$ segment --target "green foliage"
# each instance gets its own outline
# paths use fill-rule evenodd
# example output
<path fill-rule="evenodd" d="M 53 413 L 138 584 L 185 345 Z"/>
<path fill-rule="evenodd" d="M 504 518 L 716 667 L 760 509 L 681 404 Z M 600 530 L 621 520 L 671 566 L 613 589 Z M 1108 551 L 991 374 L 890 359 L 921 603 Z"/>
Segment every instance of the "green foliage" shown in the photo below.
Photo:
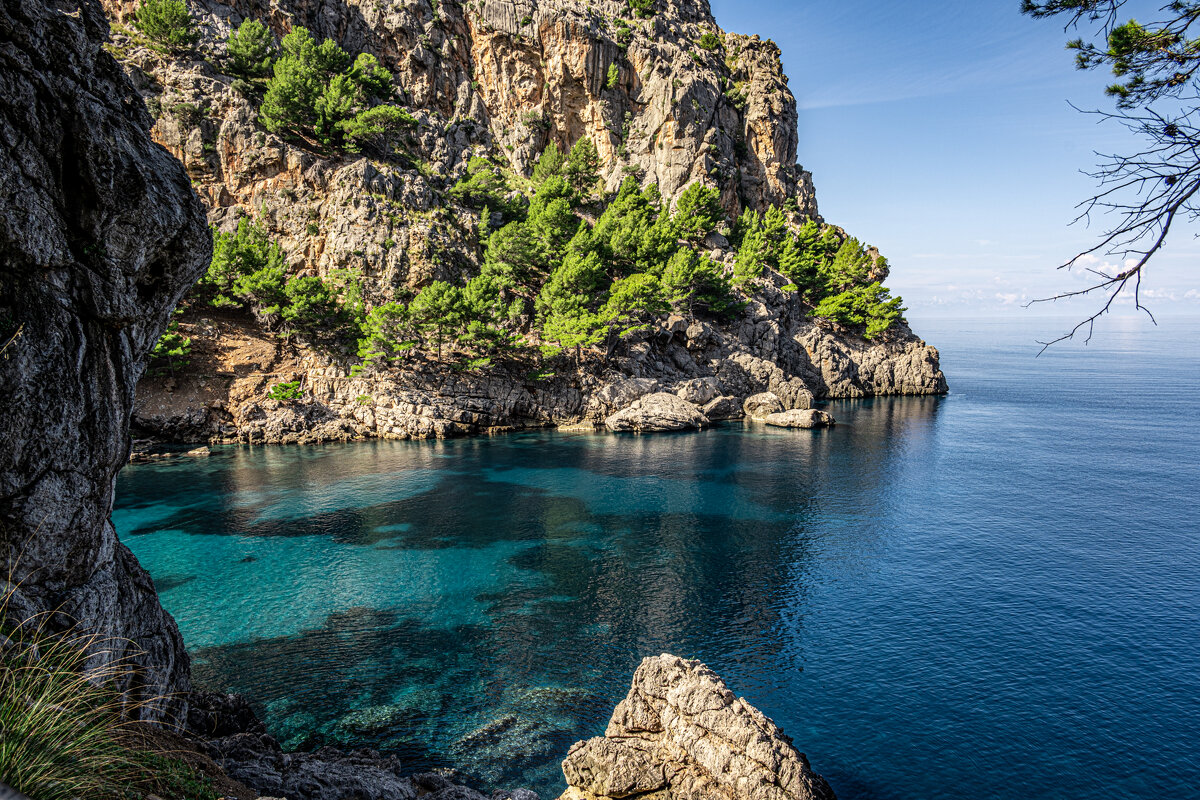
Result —
<path fill-rule="evenodd" d="M 199 40 L 199 35 L 184 0 L 144 0 L 134 13 L 133 26 L 152 41 L 168 49 L 177 51 L 188 49 Z"/>
<path fill-rule="evenodd" d="M 337 294 L 333 288 L 319 277 L 306 276 L 289 278 L 285 283 L 284 292 L 287 301 L 281 311 L 281 317 L 288 325 L 297 331 L 311 335 L 341 328 L 347 322 L 345 312 Z"/>
<path fill-rule="evenodd" d="M 359 112 L 351 118 L 342 120 L 336 123 L 344 139 L 346 151 L 357 153 L 370 148 L 385 155 L 391 154 L 392 143 L 396 136 L 402 132 L 416 127 L 418 120 L 405 110 L 393 105 L 378 105 Z"/>
<path fill-rule="evenodd" d="M 637 179 L 630 177 L 624 181 L 617 196 L 608 206 L 597 222 L 593 235 L 605 258 L 619 274 L 627 274 L 648 271 L 658 273 L 678 247 L 678 235 L 668 214 L 662 213 L 657 205 L 660 199 L 656 186 L 639 192 Z"/>
<path fill-rule="evenodd" d="M 527 290 L 531 293 L 536 287 L 536 277 L 546 269 L 547 261 L 543 243 L 533 226 L 523 221 L 514 221 L 501 228 L 490 236 L 481 273 L 488 277 L 505 290 Z"/>
<path fill-rule="evenodd" d="M 315 277 L 287 277 L 283 251 L 267 234 L 265 230 L 247 218 L 241 218 L 234 233 L 214 232 L 214 255 L 208 271 L 195 288 L 189 299 L 193 302 L 203 302 L 218 308 L 247 308 L 270 326 L 281 322 L 289 329 L 315 337 L 356 339 L 359 334 L 357 325 L 364 312 L 357 276 L 341 271 L 331 273 L 328 281 Z"/>
<path fill-rule="evenodd" d="M 230 37 L 227 44 L 227 63 L 231 73 L 246 78 L 265 77 L 271 73 L 271 65 L 275 56 L 274 38 L 268 28 L 257 20 L 246 18 Z"/>
<path fill-rule="evenodd" d="M 358 355 L 367 364 L 394 365 L 402 362 L 419 342 L 418 332 L 407 307 L 397 302 L 390 302 L 373 308 L 368 314 L 363 326 L 363 336 L 359 343 Z"/>
<path fill-rule="evenodd" d="M 695 182 L 687 187 L 677 203 L 675 215 L 675 226 L 680 236 L 694 243 L 702 242 L 726 216 L 719 202 L 720 192 L 715 188 L 710 188 L 699 182 Z"/>
<path fill-rule="evenodd" d="M 557 144 L 552 141 L 546 147 L 536 163 L 532 175 L 532 181 L 536 188 L 549 178 L 561 174 L 565 161 L 563 154 Z"/>
<path fill-rule="evenodd" d="M 499 167 L 487 159 L 476 156 L 471 159 L 468 165 L 467 175 L 456 183 L 450 190 L 451 197 L 464 204 L 476 208 L 499 211 L 508 219 L 514 219 L 520 212 L 520 203 L 508 199 L 511 190 L 504 174 Z"/>
<path fill-rule="evenodd" d="M 616 62 L 614 62 L 608 67 L 607 76 L 605 84 L 605 89 L 614 89 L 618 85 L 620 78 L 620 71 Z"/>
<path fill-rule="evenodd" d="M 436 344 L 438 361 L 441 361 L 443 344 L 448 335 L 462 323 L 462 305 L 461 290 L 443 281 L 435 281 L 423 289 L 411 303 L 409 308 L 413 322 L 419 332 L 425 337 L 432 336 Z"/>
<path fill-rule="evenodd" d="M 841 241 L 835 228 L 829 227 L 823 228 L 810 218 L 801 228 L 795 239 L 795 246 L 790 246 L 781 254 L 779 267 L 781 272 L 795 282 L 800 289 L 816 300 L 824 290 L 822 274 L 841 247 Z"/>
<path fill-rule="evenodd" d="M 710 52 L 716 51 L 721 45 L 721 39 L 715 34 L 711 32 L 705 32 L 700 38 L 698 42 L 698 46 L 703 49 Z"/>
<path fill-rule="evenodd" d="M 167 369 L 173 372 L 177 367 L 181 368 L 189 365 L 192 343 L 191 338 L 183 336 L 178 330 L 178 322 L 173 320 L 160 338 L 151 352 L 152 369 L 156 371 L 165 363 Z"/>
<path fill-rule="evenodd" d="M 693 317 L 698 309 L 717 317 L 726 317 L 741 309 L 742 305 L 734 295 L 732 281 L 723 268 L 706 256 L 700 256 L 689 248 L 681 248 L 670 259 L 660 279 L 666 299 L 672 306 Z"/>
<path fill-rule="evenodd" d="M 537 318 L 545 341 L 557 345 L 557 349 L 574 349 L 577 357 L 582 349 L 599 343 L 604 331 L 592 309 L 608 280 L 598 253 L 594 251 L 583 254 L 574 251 L 569 253 L 563 261 L 553 272 L 539 294 L 536 302 Z"/>
<path fill-rule="evenodd" d="M 304 395 L 304 392 L 299 381 L 283 382 L 276 384 L 268 391 L 267 395 L 268 399 L 280 402 L 284 402 L 302 399 Z"/>
<path fill-rule="evenodd" d="M 269 238 L 265 230 L 253 223 L 250 219 L 244 217 L 239 220 L 236 231 L 232 233 L 221 233 L 214 230 L 213 257 L 208 270 L 197 286 L 195 295 L 217 308 L 235 306 L 252 301 L 238 285 L 239 280 L 264 270 L 278 270 L 281 275 L 284 259 L 281 248 Z"/>
<path fill-rule="evenodd" d="M 629 0 L 629 6 L 633 14 L 641 18 L 650 18 L 655 14 L 654 5 L 654 0 Z"/>
<path fill-rule="evenodd" d="M 286 278 L 282 265 L 272 265 L 246 275 L 239 276 L 234 283 L 233 290 L 234 296 L 251 308 L 257 316 L 269 322 L 279 318 L 288 301 L 285 290 Z"/>
<path fill-rule="evenodd" d="M 0 743 L 0 782 L 27 796 L 45 800 L 129 800 L 151 794 L 187 800 L 218 800 L 209 782 L 178 761 L 152 754 L 136 747 L 139 724 L 121 718 L 122 702 L 136 702 L 115 692 L 113 683 L 126 676 L 132 665 L 120 659 L 108 664 L 89 663 L 91 653 L 114 649 L 105 639 L 73 630 L 63 633 L 49 633 L 46 615 L 19 620 L 8 617 L 0 627 Z M 11 588 L 0 596 L 0 619 L 10 611 Z"/>
<path fill-rule="evenodd" d="M 599 179 L 600 160 L 598 152 L 594 143 L 590 138 L 583 137 L 572 148 L 562 169 L 562 174 L 575 193 L 585 200 L 591 197 L 594 192 Z"/>
<path fill-rule="evenodd" d="M 875 265 L 874 259 L 863 244 L 854 237 L 845 240 L 830 263 L 821 270 L 825 293 L 830 294 L 838 294 L 857 286 L 866 285 Z"/>
<path fill-rule="evenodd" d="M 902 317 L 904 310 L 898 297 L 892 298 L 889 291 L 877 281 L 866 285 L 855 286 L 845 291 L 825 298 L 813 311 L 814 316 L 825 318 L 849 327 L 861 327 L 865 338 L 872 339 L 887 330 L 894 321 Z"/>
<path fill-rule="evenodd" d="M 608 299 L 601 308 L 598 314 L 601 323 L 606 328 L 608 335 L 619 338 L 647 329 L 656 317 L 670 309 L 658 277 L 648 273 L 639 273 L 613 283 Z"/>
<path fill-rule="evenodd" d="M 260 121 L 269 130 L 295 138 L 310 138 L 328 147 L 345 147 L 355 152 L 370 144 L 378 144 L 415 123 L 415 119 L 398 107 L 379 104 L 393 96 L 392 77 L 371 54 L 359 54 L 354 60 L 331 39 L 317 45 L 305 27 L 297 27 L 282 39 L 280 57 L 275 61 L 271 78 L 259 112 Z"/>
<path fill-rule="evenodd" d="M 1023 0 L 1022 12 L 1039 18 L 1063 14 L 1069 18 L 1068 26 L 1075 26 L 1082 22 L 1099 23 L 1095 42 L 1078 38 L 1068 43 L 1068 48 L 1075 52 L 1077 68 L 1084 70 L 1107 66 L 1119 80 L 1105 90 L 1123 109 L 1148 104 L 1165 97 L 1178 97 L 1186 93 L 1195 94 L 1197 71 L 1200 66 L 1200 39 L 1194 35 L 1193 26 L 1200 13 L 1200 1 L 1178 0 L 1164 4 L 1152 23 L 1142 24 L 1133 19 L 1118 24 L 1118 14 L 1125 0 L 1049 0 L 1042 2 Z"/>

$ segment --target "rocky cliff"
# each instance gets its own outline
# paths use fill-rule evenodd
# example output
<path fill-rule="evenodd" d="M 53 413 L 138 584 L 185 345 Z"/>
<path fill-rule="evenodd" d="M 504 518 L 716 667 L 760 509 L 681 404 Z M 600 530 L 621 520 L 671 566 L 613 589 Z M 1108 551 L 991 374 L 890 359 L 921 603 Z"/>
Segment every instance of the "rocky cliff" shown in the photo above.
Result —
<path fill-rule="evenodd" d="M 163 331 L 172 308 L 203 271 L 212 248 L 201 205 L 179 163 L 148 137 L 152 120 L 116 62 L 102 48 L 109 26 L 95 0 L 6 0 L 0 8 L 0 222 L 0 416 L 0 534 L 7 579 L 17 587 L 6 611 L 17 619 L 57 610 L 56 625 L 74 618 L 107 640 L 96 659 L 127 658 L 143 670 L 126 681 L 134 702 L 188 687 L 187 657 L 174 622 L 160 606 L 149 577 L 116 537 L 109 519 L 115 475 L 129 455 L 128 421 L 145 356 Z M 140 712 L 152 717 L 163 713 L 163 702 L 152 702 Z"/>
<path fill-rule="evenodd" d="M 567 148 L 587 136 L 598 148 L 602 188 L 613 193 L 629 175 L 660 189 L 668 207 L 694 181 L 712 185 L 731 220 L 744 208 L 788 207 L 792 220 L 819 219 L 811 178 L 797 163 L 797 106 L 773 42 L 721 31 L 704 0 L 657 0 L 645 17 L 618 0 L 527 0 L 346 2 L 197 0 L 189 5 L 201 36 L 194 50 L 167 54 L 129 26 L 134 2 L 102 0 L 115 23 L 114 49 L 157 117 L 153 135 L 184 163 L 217 228 L 230 231 L 239 217 L 251 217 L 282 245 L 290 274 L 325 276 L 348 270 L 359 276 L 368 306 L 408 296 L 437 279 L 459 284 L 479 272 L 482 253 L 477 210 L 459 202 L 449 192 L 477 155 L 502 164 L 518 185 L 549 142 Z M 653 391 L 684 392 L 689 381 L 716 379 L 714 396 L 695 406 L 709 423 L 738 416 L 745 397 L 775 391 L 792 410 L 826 398 L 945 392 L 937 354 L 901 322 L 875 341 L 814 318 L 782 274 L 769 270 L 754 287 L 744 313 L 725 323 L 667 316 L 620 348 L 570 367 L 522 362 L 454 373 L 426 352 L 397 370 L 355 376 L 353 350 L 332 353 L 292 337 L 287 342 L 247 318 L 195 306 L 182 319 L 181 333 L 192 339 L 190 365 L 164 370 L 141 385 L 135 422 L 144 435 L 167 440 L 285 442 L 371 437 L 421 438 L 544 425 L 596 425 L 640 397 L 625 382 L 638 378 Z M 277 36 L 300 25 L 354 53 L 374 54 L 392 74 L 399 98 L 416 119 L 405 158 L 365 157 L 327 151 L 267 131 L 258 119 L 256 90 L 226 73 L 226 40 L 244 19 L 263 20 Z M 738 254 L 724 237 L 714 234 L 700 248 L 731 272 Z M 298 381 L 304 394 L 283 404 L 266 398 L 271 385 Z"/>

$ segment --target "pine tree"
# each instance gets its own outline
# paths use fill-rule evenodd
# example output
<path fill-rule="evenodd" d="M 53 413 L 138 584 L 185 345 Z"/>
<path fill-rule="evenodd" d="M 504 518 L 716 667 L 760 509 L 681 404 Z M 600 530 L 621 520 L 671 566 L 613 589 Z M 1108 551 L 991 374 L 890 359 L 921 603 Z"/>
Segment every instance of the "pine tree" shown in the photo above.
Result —
<path fill-rule="evenodd" d="M 548 179 L 561 174 L 564 164 L 564 158 L 557 144 L 553 141 L 548 144 L 535 164 L 532 176 L 533 183 L 537 188 Z"/>
<path fill-rule="evenodd" d="M 460 289 L 443 281 L 434 281 L 425 287 L 413 300 L 409 306 L 413 321 L 424 338 L 432 335 L 436 345 L 437 361 L 442 361 L 442 349 L 445 339 L 462 324 L 462 297 Z"/>
<path fill-rule="evenodd" d="M 363 359 L 364 365 L 371 365 L 377 362 L 387 365 L 392 365 L 401 361 L 416 346 L 418 338 L 409 309 L 401 303 L 391 302 L 372 308 L 365 319 L 363 336 L 359 341 L 358 356 Z"/>
<path fill-rule="evenodd" d="M 597 149 L 594 143 L 590 138 L 585 137 L 577 141 L 570 151 L 566 163 L 561 172 L 578 196 L 585 200 L 590 199 L 594 192 L 599 179 L 600 161 Z"/>
<path fill-rule="evenodd" d="M 236 31 L 231 34 L 227 44 L 227 53 L 228 67 L 232 73 L 247 78 L 264 77 L 270 74 L 272 62 L 275 56 L 274 38 L 269 30 L 258 20 L 247 18 L 240 25 Z"/>
<path fill-rule="evenodd" d="M 134 13 L 133 26 L 149 39 L 165 48 L 176 51 L 188 49 L 199 40 L 199 35 L 184 0 L 144 0 Z"/>
<path fill-rule="evenodd" d="M 695 182 L 686 188 L 676 205 L 675 222 L 681 236 L 693 243 L 699 243 L 715 230 L 717 226 L 725 216 L 724 211 L 719 202 L 720 193 L 718 189 L 706 187 L 703 183 Z"/>

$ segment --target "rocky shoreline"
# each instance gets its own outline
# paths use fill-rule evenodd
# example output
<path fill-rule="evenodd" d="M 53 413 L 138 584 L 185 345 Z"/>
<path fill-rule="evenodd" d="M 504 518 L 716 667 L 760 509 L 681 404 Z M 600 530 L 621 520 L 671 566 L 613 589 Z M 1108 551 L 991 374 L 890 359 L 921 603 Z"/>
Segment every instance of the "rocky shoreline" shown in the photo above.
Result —
<path fill-rule="evenodd" d="M 561 765 L 568 788 L 557 800 L 618 800 L 635 797 L 650 800 L 835 800 L 835 793 L 773 722 L 728 689 L 722 680 L 703 664 L 666 654 L 645 659 L 635 672 L 628 696 L 616 707 L 604 736 L 576 743 Z M 327 747 L 311 753 L 284 753 L 241 697 L 212 693 L 191 694 L 185 732 L 192 745 L 229 778 L 252 791 L 250 795 L 227 800 L 263 798 L 299 800 L 539 800 L 539 794 L 524 788 L 496 789 L 490 795 L 467 786 L 453 773 L 404 774 L 400 760 L 372 751 L 343 752 Z"/>
<path fill-rule="evenodd" d="M 190 367 L 174 375 L 149 375 L 139 383 L 132 421 L 135 436 L 160 444 L 304 444 L 371 439 L 431 439 L 543 428 L 645 432 L 696 429 L 716 423 L 807 410 L 823 400 L 891 395 L 934 395 L 948 391 L 936 351 L 901 324 L 877 343 L 823 329 L 801 316 L 789 316 L 790 307 L 752 303 L 741 323 L 724 330 L 706 322 L 670 317 L 607 363 L 589 363 L 563 373 L 531 380 L 529 364 L 499 365 L 483 373 L 455 372 L 433 362 L 416 363 L 410 370 L 353 375 L 353 366 L 299 343 L 285 344 L 238 317 L 202 317 L 180 324 L 194 342 Z M 269 389 L 281 383 L 297 383 L 303 395 L 295 400 L 270 400 Z M 826 423 L 822 417 L 809 415 L 800 427 Z"/>

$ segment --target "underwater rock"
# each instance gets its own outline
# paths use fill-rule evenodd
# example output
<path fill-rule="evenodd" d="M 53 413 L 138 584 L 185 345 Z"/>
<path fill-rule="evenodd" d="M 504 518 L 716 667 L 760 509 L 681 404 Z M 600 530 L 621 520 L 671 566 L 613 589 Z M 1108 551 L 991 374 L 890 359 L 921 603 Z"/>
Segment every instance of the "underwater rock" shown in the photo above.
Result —
<path fill-rule="evenodd" d="M 699 800 L 835 800 L 834 793 L 787 737 L 770 719 L 731 692 L 717 675 L 703 664 L 666 654 L 644 660 L 635 674 L 629 694 L 615 709 L 604 736 L 575 744 L 562 766 L 569 787 L 558 800 L 605 800 L 635 796 L 660 800 L 683 798 Z"/>

